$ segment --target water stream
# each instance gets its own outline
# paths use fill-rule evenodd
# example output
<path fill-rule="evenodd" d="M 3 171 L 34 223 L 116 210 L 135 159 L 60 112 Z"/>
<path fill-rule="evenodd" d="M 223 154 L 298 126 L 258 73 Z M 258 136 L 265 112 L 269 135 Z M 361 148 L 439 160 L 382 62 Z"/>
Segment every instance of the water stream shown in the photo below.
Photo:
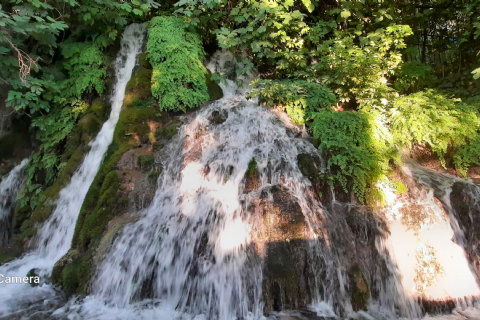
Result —
<path fill-rule="evenodd" d="M 54 263 L 66 253 L 70 248 L 77 218 L 85 196 L 99 168 L 105 153 L 113 138 L 113 134 L 120 112 L 125 94 L 125 89 L 136 63 L 136 57 L 141 52 L 144 35 L 145 27 L 139 24 L 132 24 L 126 28 L 121 41 L 121 48 L 115 63 L 115 69 L 116 81 L 111 99 L 111 111 L 109 119 L 105 122 L 97 136 L 90 144 L 90 150 L 84 159 L 81 165 L 72 177 L 70 182 L 60 193 L 54 211 L 38 232 L 37 236 L 33 239 L 35 248 L 24 256 L 0 267 L 0 274 L 10 277 L 17 276 L 23 277 L 32 269 L 38 269 L 38 273 L 43 279 L 51 273 Z M 1 283 L 0 288 L 0 316 L 20 310 L 36 301 L 48 301 L 48 299 L 56 299 L 56 294 L 52 288 L 46 284 L 38 287 L 32 287 L 28 284 L 11 284 Z"/>
<path fill-rule="evenodd" d="M 2 179 L 0 183 L 0 247 L 5 246 L 9 241 L 11 234 L 9 217 L 10 213 L 10 209 L 15 201 L 15 199 L 24 177 L 24 174 L 22 170 L 27 163 L 29 159 L 24 159 L 21 163 L 16 166 L 9 172 L 7 176 Z"/>

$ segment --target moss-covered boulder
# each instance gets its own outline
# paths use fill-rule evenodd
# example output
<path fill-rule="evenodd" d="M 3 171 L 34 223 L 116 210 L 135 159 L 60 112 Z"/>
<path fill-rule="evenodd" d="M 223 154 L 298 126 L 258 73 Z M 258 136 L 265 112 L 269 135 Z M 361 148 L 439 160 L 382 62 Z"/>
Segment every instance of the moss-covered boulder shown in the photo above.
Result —
<path fill-rule="evenodd" d="M 217 100 L 223 97 L 223 91 L 221 88 L 215 81 L 211 80 L 212 73 L 207 68 L 206 82 L 209 98 L 210 102 L 211 101 Z"/>
<path fill-rule="evenodd" d="M 92 272 L 91 268 L 90 257 L 85 255 L 81 255 L 77 250 L 71 249 L 58 261 L 55 264 L 52 272 L 51 279 L 53 283 L 61 286 L 68 295 L 87 292 Z"/>
<path fill-rule="evenodd" d="M 162 139 L 166 140 L 170 140 L 178 131 L 177 126 L 174 124 L 169 124 L 165 126 L 158 128 L 155 132 L 155 138 L 159 140 Z"/>
<path fill-rule="evenodd" d="M 368 285 L 363 275 L 362 270 L 358 266 L 354 266 L 349 273 L 351 293 L 351 300 L 352 306 L 355 311 L 362 310 L 367 310 L 367 306 L 370 295 L 370 290 Z"/>

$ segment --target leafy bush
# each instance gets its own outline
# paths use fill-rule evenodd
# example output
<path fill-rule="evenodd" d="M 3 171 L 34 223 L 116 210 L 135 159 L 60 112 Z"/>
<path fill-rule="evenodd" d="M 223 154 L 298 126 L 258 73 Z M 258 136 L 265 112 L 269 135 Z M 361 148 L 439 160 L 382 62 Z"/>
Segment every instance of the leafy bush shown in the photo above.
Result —
<path fill-rule="evenodd" d="M 387 77 L 393 74 L 395 70 L 402 62 L 401 55 L 398 50 L 405 47 L 403 38 L 412 33 L 410 27 L 405 25 L 391 25 L 385 29 L 381 28 L 362 36 L 357 36 L 357 32 L 353 33 L 336 31 L 331 38 L 326 40 L 314 39 L 317 44 L 317 50 L 315 54 L 320 59 L 317 64 L 312 65 L 313 69 L 318 70 L 325 84 L 332 88 L 342 102 L 348 102 L 355 98 L 361 109 L 366 111 L 373 109 L 382 109 L 393 97 L 392 89 L 388 85 Z M 324 29 L 324 24 L 319 26 Z"/>
<path fill-rule="evenodd" d="M 259 96 L 261 101 L 270 107 L 283 106 L 294 122 L 298 124 L 302 124 L 311 117 L 311 113 L 321 108 L 326 108 L 332 105 L 336 100 L 335 95 L 325 86 L 315 83 L 299 80 L 263 80 L 257 79 L 250 84 L 255 88 L 248 93 L 249 97 L 252 98 Z"/>
<path fill-rule="evenodd" d="M 475 137 L 470 143 L 464 146 L 460 147 L 456 154 L 454 156 L 454 162 L 457 169 L 463 176 L 466 176 L 466 173 L 470 165 L 475 164 L 480 166 L 480 136 Z"/>
<path fill-rule="evenodd" d="M 206 75 L 207 71 L 203 63 L 205 56 L 200 37 L 196 34 L 186 30 L 187 26 L 183 19 L 170 16 L 161 16 L 152 19 L 149 26 L 149 38 L 147 46 L 148 53 L 147 56 L 153 68 L 152 80 L 152 84 L 151 88 L 153 96 L 159 99 L 159 104 L 160 110 L 184 110 L 196 107 L 208 101 L 209 97 L 206 84 Z"/>
<path fill-rule="evenodd" d="M 433 70 L 432 67 L 424 65 L 418 61 L 413 61 L 411 62 L 407 62 L 402 64 L 400 68 L 396 73 L 396 79 L 394 83 L 395 89 L 401 92 L 408 92 L 413 90 L 417 91 L 434 82 L 435 78 L 432 74 Z"/>
<path fill-rule="evenodd" d="M 444 167 L 445 163 L 444 157 L 449 147 L 458 147 L 466 144 L 468 138 L 475 137 L 479 121 L 476 108 L 459 102 L 459 100 L 449 99 L 436 91 L 430 90 L 401 97 L 395 100 L 393 107 L 389 112 L 390 117 L 389 121 L 394 139 L 395 143 L 401 146 L 411 147 L 412 143 L 416 143 L 420 144 L 427 143 L 431 148 L 439 157 Z"/>
<path fill-rule="evenodd" d="M 354 111 L 337 112 L 329 110 L 321 110 L 314 114 L 311 128 L 314 138 L 320 140 L 319 149 L 325 152 L 328 157 L 327 168 L 332 170 L 332 179 L 338 182 L 347 193 L 347 183 L 350 178 L 353 183 L 352 188 L 360 201 L 364 202 L 367 187 L 372 186 L 378 181 L 386 178 L 389 161 L 399 159 L 387 130 L 382 124 L 380 115 L 375 113 L 353 112 Z"/>
<path fill-rule="evenodd" d="M 84 92 L 91 92 L 94 90 L 99 94 L 103 94 L 104 84 L 104 80 L 106 76 L 106 60 L 101 50 L 92 43 L 75 43 L 62 46 L 62 52 L 64 57 L 68 59 L 64 64 L 65 69 L 68 70 L 69 76 L 66 87 L 67 93 L 70 96 L 81 98 Z"/>

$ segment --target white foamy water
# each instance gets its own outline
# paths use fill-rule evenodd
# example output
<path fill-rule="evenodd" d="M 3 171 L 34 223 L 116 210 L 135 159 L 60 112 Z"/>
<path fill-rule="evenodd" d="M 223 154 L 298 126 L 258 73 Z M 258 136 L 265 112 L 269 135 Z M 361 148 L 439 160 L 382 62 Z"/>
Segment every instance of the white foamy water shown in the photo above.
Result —
<path fill-rule="evenodd" d="M 60 193 L 54 211 L 38 232 L 35 242 L 35 249 L 20 258 L 0 267 L 0 274 L 7 276 L 24 276 L 33 268 L 39 269 L 39 273 L 42 278 L 47 276 L 51 273 L 54 263 L 64 255 L 69 250 L 79 212 L 86 194 L 98 170 L 109 145 L 112 141 L 115 127 L 118 120 L 124 97 L 126 85 L 131 77 L 133 69 L 136 63 L 136 56 L 141 52 L 144 35 L 145 27 L 139 24 L 132 24 L 126 28 L 121 41 L 121 49 L 115 62 L 116 81 L 111 99 L 111 111 L 109 119 L 105 122 L 97 136 L 90 144 L 90 151 L 85 157 L 81 165 L 72 177 L 70 182 Z M 53 290 L 46 285 L 34 288 L 24 284 L 8 284 L 2 283 L 0 287 L 0 316 L 16 311 L 33 302 L 47 300 L 55 296 Z"/>
<path fill-rule="evenodd" d="M 138 319 L 263 319 L 262 288 L 262 263 L 252 245 L 253 220 L 250 206 L 254 198 L 273 185 L 282 185 L 297 199 L 312 227 L 308 232 L 311 239 L 316 239 L 316 231 L 322 224 L 318 217 L 322 215 L 320 205 L 310 198 L 306 189 L 311 184 L 301 173 L 297 164 L 297 155 L 301 153 L 319 154 L 309 142 L 297 137 L 302 132 L 289 124 L 290 130 L 272 111 L 244 98 L 247 88 L 238 89 L 233 81 L 229 81 L 227 85 L 222 85 L 224 97 L 185 119 L 185 124 L 156 158 L 163 167 L 155 197 L 149 208 L 139 213 L 138 221 L 127 226 L 116 240 L 112 249 L 98 269 L 94 280 L 92 294 L 81 302 L 74 302 L 56 312 L 60 316 L 68 316 L 72 319 L 125 319 L 131 317 Z M 244 193 L 245 173 L 252 158 L 256 159 L 260 180 L 259 188 L 254 192 Z M 210 120 L 214 111 L 226 117 L 225 122 L 215 124 Z M 223 56 L 217 56 L 209 66 L 213 69 L 224 63 Z M 312 245 L 313 256 L 316 252 L 323 258 L 319 245 Z M 325 284 L 325 290 L 332 293 L 332 288 Z"/>
<path fill-rule="evenodd" d="M 27 163 L 29 159 L 24 159 L 21 163 L 16 166 L 1 180 L 0 185 L 0 247 L 1 247 L 7 244 L 9 240 L 10 227 L 9 216 L 11 204 L 15 201 L 16 196 L 24 177 L 22 170 Z"/>

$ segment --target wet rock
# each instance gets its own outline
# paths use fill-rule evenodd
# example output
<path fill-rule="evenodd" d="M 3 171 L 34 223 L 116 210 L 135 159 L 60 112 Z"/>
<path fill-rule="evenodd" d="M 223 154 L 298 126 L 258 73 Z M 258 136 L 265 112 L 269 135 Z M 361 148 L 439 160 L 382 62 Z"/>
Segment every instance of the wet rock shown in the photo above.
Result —
<path fill-rule="evenodd" d="M 164 147 L 164 144 L 160 142 L 154 142 L 152 145 L 152 152 L 156 152 L 160 150 Z"/>
<path fill-rule="evenodd" d="M 40 285 L 32 278 L 39 277 L 39 273 L 38 275 L 39 269 L 36 269 L 34 268 L 30 270 L 26 275 L 29 279 L 29 284 L 33 287 Z"/>
<path fill-rule="evenodd" d="M 214 110 L 211 114 L 209 118 L 210 122 L 214 124 L 220 124 L 226 121 L 228 117 L 228 112 L 225 110 Z"/>
<path fill-rule="evenodd" d="M 362 310 L 367 310 L 367 305 L 370 294 L 370 290 L 368 285 L 361 270 L 358 266 L 354 266 L 349 273 L 350 282 L 350 286 L 352 289 L 351 300 L 352 306 L 355 311 Z"/>
<path fill-rule="evenodd" d="M 300 240 L 285 241 L 269 242 L 266 246 L 263 287 L 265 307 L 264 305 L 264 312 L 277 311 L 288 309 L 297 309 L 302 307 L 306 307 L 311 300 L 310 281 L 309 264 L 308 266 L 307 255 L 308 242 Z"/>
<path fill-rule="evenodd" d="M 258 189 L 260 185 L 260 176 L 258 171 L 257 164 L 255 158 L 252 158 L 249 163 L 247 171 L 246 171 L 244 179 L 245 179 L 245 183 L 244 192 L 247 193 L 254 190 Z"/>
<path fill-rule="evenodd" d="M 214 81 L 211 80 L 212 73 L 208 70 L 207 69 L 206 81 L 207 89 L 209 96 L 209 100 L 212 101 L 219 99 L 223 97 L 223 91 L 219 85 Z"/>
<path fill-rule="evenodd" d="M 453 183 L 451 194 L 450 192 L 450 204 L 457 218 L 459 225 L 463 232 L 466 242 L 464 246 L 470 261 L 478 277 L 480 277 L 480 246 L 477 245 L 480 243 L 480 186 L 467 182 L 458 182 Z M 457 234 L 458 232 L 454 228 L 455 236 L 462 236 Z M 445 209 L 449 209 L 447 205 Z"/>

